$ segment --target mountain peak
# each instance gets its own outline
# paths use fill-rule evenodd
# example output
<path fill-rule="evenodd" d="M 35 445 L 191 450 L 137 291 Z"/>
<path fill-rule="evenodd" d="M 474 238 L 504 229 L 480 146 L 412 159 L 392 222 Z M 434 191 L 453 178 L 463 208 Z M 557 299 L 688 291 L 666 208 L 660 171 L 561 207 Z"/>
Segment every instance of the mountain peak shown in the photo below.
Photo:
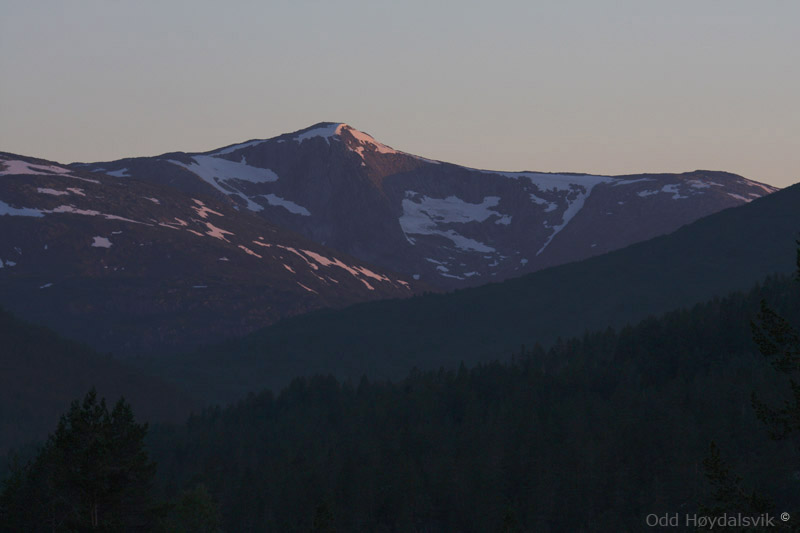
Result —
<path fill-rule="evenodd" d="M 367 150 L 385 154 L 397 154 L 399 152 L 377 141 L 369 134 L 354 128 L 346 123 L 328 122 L 320 122 L 297 132 L 292 135 L 292 140 L 301 143 L 309 139 L 320 137 L 324 139 L 330 144 L 330 140 L 344 141 L 348 148 L 358 153 L 363 157 L 364 151 Z"/>

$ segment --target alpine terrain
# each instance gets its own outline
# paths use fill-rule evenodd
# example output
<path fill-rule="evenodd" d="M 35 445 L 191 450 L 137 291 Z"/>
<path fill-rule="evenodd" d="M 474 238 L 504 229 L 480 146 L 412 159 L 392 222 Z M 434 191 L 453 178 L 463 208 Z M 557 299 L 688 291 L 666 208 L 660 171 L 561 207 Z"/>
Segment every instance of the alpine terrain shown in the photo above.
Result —
<path fill-rule="evenodd" d="M 390 273 L 318 244 L 201 192 L 188 194 L 174 188 L 111 175 L 87 173 L 50 162 L 0 152 L 0 304 L 21 317 L 45 324 L 68 337 L 90 342 L 93 346 L 122 355 L 166 349 L 182 349 L 246 333 L 283 317 L 323 307 L 339 307 L 365 300 L 410 296 L 422 288 L 411 278 Z"/>
<path fill-rule="evenodd" d="M 777 189 L 727 172 L 699 170 L 682 174 L 651 174 L 616 176 L 479 170 L 414 156 L 391 148 L 347 124 L 323 122 L 299 131 L 264 140 L 253 140 L 204 153 L 170 153 L 160 156 L 71 165 L 75 169 L 169 185 L 192 194 L 214 194 L 240 209 L 250 211 L 279 226 L 292 229 L 321 244 L 441 288 L 475 286 L 606 253 L 669 232 L 709 214 L 751 201 Z"/>

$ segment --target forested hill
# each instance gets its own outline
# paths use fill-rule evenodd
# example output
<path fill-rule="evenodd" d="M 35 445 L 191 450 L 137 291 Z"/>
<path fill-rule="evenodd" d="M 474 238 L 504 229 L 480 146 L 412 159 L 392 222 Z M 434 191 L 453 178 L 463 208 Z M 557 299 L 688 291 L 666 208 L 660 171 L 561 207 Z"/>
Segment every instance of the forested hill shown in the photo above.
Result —
<path fill-rule="evenodd" d="M 671 234 L 595 258 L 542 271 L 524 277 L 444 295 L 427 295 L 400 301 L 386 301 L 357 305 L 342 311 L 323 311 L 285 320 L 238 341 L 176 359 L 155 361 L 159 373 L 194 388 L 205 397 L 223 401 L 266 387 L 283 387 L 295 376 L 318 373 L 359 378 L 363 373 L 372 378 L 401 378 L 412 368 L 453 368 L 463 361 L 469 364 L 506 357 L 521 345 L 550 344 L 557 338 L 578 335 L 589 330 L 634 323 L 648 316 L 690 305 L 737 290 L 747 290 L 770 273 L 791 272 L 795 238 L 800 227 L 800 183 L 750 203 L 706 217 Z"/>
<path fill-rule="evenodd" d="M 62 338 L 47 328 L 26 323 L 0 308 L 0 417 L 0 456 L 9 449 L 33 441 L 40 441 L 51 431 L 70 402 L 94 386 L 105 397 L 116 398 L 122 395 L 129 400 L 141 420 L 180 422 L 188 416 L 195 404 L 189 397 L 162 381 L 130 367 L 106 355 L 99 354 L 83 344 Z"/>
<path fill-rule="evenodd" d="M 744 484 L 771 498 L 779 511 L 796 509 L 799 491 L 800 448 L 797 441 L 772 442 L 750 405 L 753 391 L 774 402 L 786 391 L 785 378 L 770 366 L 751 340 L 750 321 L 756 317 L 762 297 L 796 325 L 800 325 L 800 292 L 794 280 L 772 278 L 758 288 L 644 321 L 616 332 L 609 329 L 558 343 L 547 351 L 537 348 L 517 356 L 512 363 L 425 372 L 415 371 L 399 382 L 341 382 L 332 377 L 299 378 L 278 395 L 265 391 L 224 409 L 209 409 L 180 428 L 161 428 L 151 433 L 151 453 L 158 462 L 162 489 L 169 495 L 198 483 L 205 483 L 220 506 L 225 531 L 541 531 L 643 531 L 647 513 L 693 512 L 710 497 L 702 462 L 713 439 Z"/>

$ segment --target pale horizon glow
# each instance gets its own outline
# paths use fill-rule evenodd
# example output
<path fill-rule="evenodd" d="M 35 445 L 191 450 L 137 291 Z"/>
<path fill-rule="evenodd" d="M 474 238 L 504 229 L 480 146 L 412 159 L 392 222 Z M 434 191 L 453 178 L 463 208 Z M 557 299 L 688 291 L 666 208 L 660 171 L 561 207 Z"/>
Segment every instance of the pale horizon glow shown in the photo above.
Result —
<path fill-rule="evenodd" d="M 740 0 L 649 2 L 626 0 L 608 3 L 589 0 L 474 2 L 370 1 L 304 2 L 116 1 L 86 0 L 81 2 L 0 0 L 0 150 L 64 163 L 102 161 L 179 151 L 202 152 L 253 139 L 269 138 L 325 121 L 346 123 L 396 150 L 471 167 L 507 171 L 577 172 L 614 175 L 647 172 L 683 172 L 697 169 L 724 170 L 781 188 L 800 181 L 800 70 L 798 66 L 800 2 L 778 1 L 762 3 Z"/>

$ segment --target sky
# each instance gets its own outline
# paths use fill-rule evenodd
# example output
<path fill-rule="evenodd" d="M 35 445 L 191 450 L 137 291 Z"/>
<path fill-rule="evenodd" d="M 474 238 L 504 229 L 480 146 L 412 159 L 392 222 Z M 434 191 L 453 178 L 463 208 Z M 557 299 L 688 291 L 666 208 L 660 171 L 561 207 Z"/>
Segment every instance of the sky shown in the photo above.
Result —
<path fill-rule="evenodd" d="M 344 122 L 401 151 L 476 168 L 608 174 L 725 170 L 780 187 L 800 182 L 800 1 L 652 0 L 471 1 L 295 0 L 246 1 L 0 0 L 0 150 L 63 162 L 100 161 L 178 151 L 204 151 L 245 140 L 272 137 L 323 121 Z"/>

